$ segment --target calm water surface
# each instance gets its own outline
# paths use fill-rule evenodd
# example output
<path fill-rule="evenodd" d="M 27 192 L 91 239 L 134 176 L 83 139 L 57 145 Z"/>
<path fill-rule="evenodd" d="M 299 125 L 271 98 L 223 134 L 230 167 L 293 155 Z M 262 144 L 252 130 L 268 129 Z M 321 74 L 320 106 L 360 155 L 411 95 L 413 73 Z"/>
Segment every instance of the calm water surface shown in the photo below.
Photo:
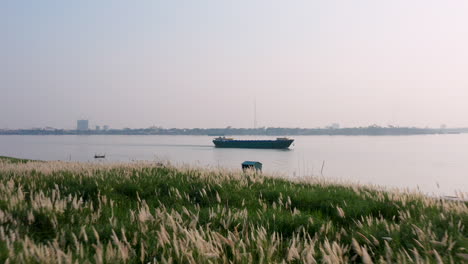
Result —
<path fill-rule="evenodd" d="M 367 183 L 392 187 L 400 187 L 414 189 L 418 188 L 424 192 L 431 194 L 455 195 L 455 191 L 468 192 L 468 134 L 456 135 L 386 136 L 371 137 L 367 136 L 297 136 L 292 150 L 228 149 L 214 148 L 211 141 L 214 137 L 201 136 L 0 136 L 0 155 L 32 159 L 51 160 L 94 161 L 94 154 L 106 154 L 106 160 L 97 162 L 144 160 L 168 160 L 174 163 L 184 163 L 200 166 L 238 168 L 244 160 L 257 160 L 263 163 L 265 172 L 287 175 L 290 177 L 317 176 L 361 183 Z M 240 139 L 253 137 L 235 137 Z"/>

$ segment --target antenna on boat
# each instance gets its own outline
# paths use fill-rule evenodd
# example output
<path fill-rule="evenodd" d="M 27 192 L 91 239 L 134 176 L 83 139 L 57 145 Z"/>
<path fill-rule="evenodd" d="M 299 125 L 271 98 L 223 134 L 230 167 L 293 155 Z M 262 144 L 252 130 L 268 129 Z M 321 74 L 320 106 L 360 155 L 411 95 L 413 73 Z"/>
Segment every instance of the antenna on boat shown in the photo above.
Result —
<path fill-rule="evenodd" d="M 257 126 L 257 122 L 256 109 L 256 97 L 254 97 L 254 128 L 255 130 Z"/>

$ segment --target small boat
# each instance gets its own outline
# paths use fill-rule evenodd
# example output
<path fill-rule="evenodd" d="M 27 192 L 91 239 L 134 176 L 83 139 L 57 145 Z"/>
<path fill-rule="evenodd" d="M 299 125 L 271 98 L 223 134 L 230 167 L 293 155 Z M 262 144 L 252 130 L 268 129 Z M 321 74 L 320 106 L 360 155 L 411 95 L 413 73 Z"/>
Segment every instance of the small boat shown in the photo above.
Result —
<path fill-rule="evenodd" d="M 289 148 L 292 143 L 293 143 L 294 139 L 286 138 L 278 138 L 275 140 L 238 140 L 231 138 L 222 137 L 218 137 L 213 140 L 215 147 L 220 148 L 244 148 L 267 149 L 285 149 Z"/>
<path fill-rule="evenodd" d="M 96 154 L 94 156 L 95 159 L 104 158 L 105 158 L 105 153 L 104 155 L 100 155 Z"/>

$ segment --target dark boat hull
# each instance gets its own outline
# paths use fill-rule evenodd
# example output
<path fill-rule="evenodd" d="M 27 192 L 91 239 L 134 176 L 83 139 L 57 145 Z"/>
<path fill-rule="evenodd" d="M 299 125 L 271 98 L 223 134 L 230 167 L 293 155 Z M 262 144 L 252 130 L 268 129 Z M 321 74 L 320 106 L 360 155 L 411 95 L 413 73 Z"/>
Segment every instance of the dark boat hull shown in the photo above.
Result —
<path fill-rule="evenodd" d="M 222 148 L 244 148 L 265 149 L 287 149 L 294 142 L 293 138 L 288 140 L 213 140 L 215 147 Z"/>

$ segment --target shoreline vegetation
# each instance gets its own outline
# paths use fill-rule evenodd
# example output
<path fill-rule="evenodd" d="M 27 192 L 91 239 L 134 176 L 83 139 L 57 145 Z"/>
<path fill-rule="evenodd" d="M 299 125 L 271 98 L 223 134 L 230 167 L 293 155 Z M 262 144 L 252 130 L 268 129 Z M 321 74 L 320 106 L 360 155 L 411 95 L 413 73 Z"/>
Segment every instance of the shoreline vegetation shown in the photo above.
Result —
<path fill-rule="evenodd" d="M 49 127 L 45 128 L 27 129 L 0 129 L 0 135 L 192 135 L 215 136 L 233 136 L 248 135 L 271 136 L 288 136 L 311 135 L 371 135 L 375 136 L 390 135 L 415 135 L 438 134 L 451 134 L 468 133 L 468 128 L 446 128 L 442 129 L 392 126 L 383 127 L 376 125 L 372 125 L 367 127 L 341 128 L 289 128 L 273 127 L 249 128 L 234 128 L 230 127 L 222 128 L 167 128 L 157 127 L 130 129 L 132 128 L 100 130 L 72 130 L 58 129 Z"/>
<path fill-rule="evenodd" d="M 118 163 L 38 162 L 0 156 L 0 263 L 464 263 L 468 262 L 468 202 L 448 200 L 425 196 L 419 193 L 393 190 L 381 190 L 370 186 L 332 182 L 319 178 L 292 180 L 249 172 L 193 168 L 150 162 Z"/>

